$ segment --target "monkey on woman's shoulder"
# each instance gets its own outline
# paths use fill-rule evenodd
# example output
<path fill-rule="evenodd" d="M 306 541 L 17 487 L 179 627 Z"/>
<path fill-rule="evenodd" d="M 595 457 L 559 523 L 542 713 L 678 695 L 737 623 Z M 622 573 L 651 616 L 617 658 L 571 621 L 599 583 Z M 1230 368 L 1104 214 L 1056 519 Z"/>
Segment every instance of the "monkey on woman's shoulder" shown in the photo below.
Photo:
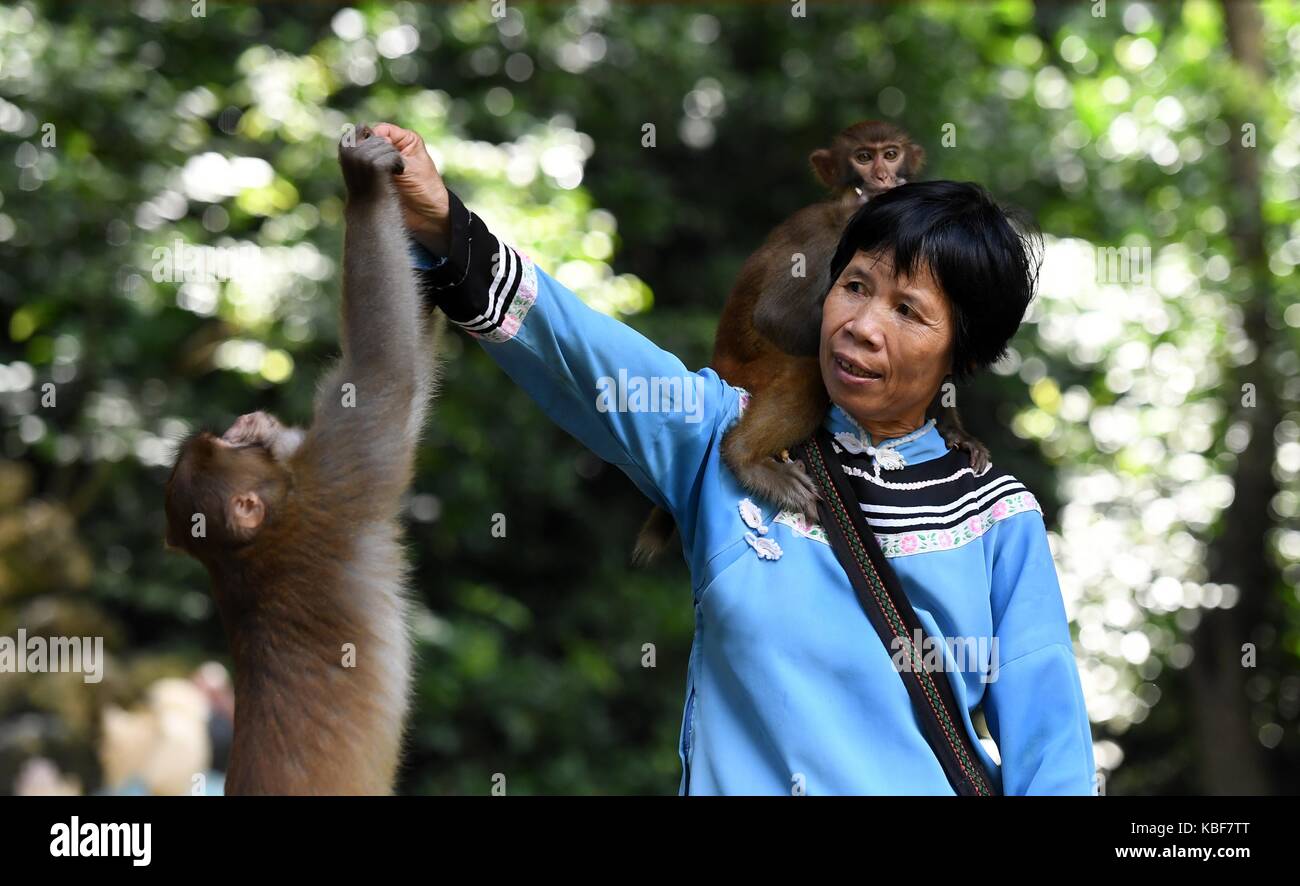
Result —
<path fill-rule="evenodd" d="M 822 301 L 831 287 L 830 266 L 840 237 L 850 218 L 864 203 L 914 178 L 925 165 L 925 150 L 903 129 L 886 121 L 868 120 L 853 124 L 836 135 L 830 147 L 817 149 L 808 157 L 814 173 L 829 193 L 826 199 L 798 210 L 779 224 L 743 264 L 719 320 L 711 365 L 723 379 L 754 394 L 742 418 L 724 435 L 722 457 L 744 488 L 780 507 L 804 513 L 816 520 L 816 493 L 812 479 L 795 465 L 774 457 L 806 440 L 820 424 L 829 405 L 818 360 Z M 988 464 L 988 449 L 966 432 L 956 409 L 937 398 L 931 409 L 939 417 L 938 428 L 950 447 L 968 449 L 977 472 Z M 643 525 L 634 550 L 634 562 L 647 563 L 669 546 L 675 530 L 671 515 L 656 506 Z"/>

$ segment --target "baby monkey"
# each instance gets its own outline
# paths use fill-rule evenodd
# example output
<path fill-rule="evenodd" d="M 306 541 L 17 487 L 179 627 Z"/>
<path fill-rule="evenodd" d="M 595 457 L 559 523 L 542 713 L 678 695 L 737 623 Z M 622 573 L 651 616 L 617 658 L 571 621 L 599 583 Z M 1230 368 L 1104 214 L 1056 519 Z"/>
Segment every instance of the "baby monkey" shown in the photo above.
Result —
<path fill-rule="evenodd" d="M 811 479 L 794 465 L 773 458 L 808 438 L 820 424 L 829 405 L 817 357 L 820 335 L 822 301 L 831 287 L 830 264 L 841 235 L 851 216 L 863 203 L 915 177 L 925 164 L 925 152 L 904 129 L 887 122 L 868 119 L 851 125 L 836 135 L 830 147 L 816 150 L 809 157 L 814 173 L 830 192 L 830 198 L 799 210 L 776 227 L 743 265 L 719 321 L 711 365 L 726 382 L 747 389 L 753 396 L 740 420 L 724 435 L 722 458 L 746 489 L 783 507 L 816 517 L 816 495 Z M 929 408 L 939 418 L 938 428 L 950 446 L 968 449 L 976 472 L 988 464 L 988 450 L 965 431 L 955 407 L 941 405 L 941 394 Z M 656 507 L 642 528 L 634 553 L 636 563 L 648 562 L 669 546 L 675 528 L 670 514 Z"/>
<path fill-rule="evenodd" d="M 406 252 L 406 239 L 392 178 L 404 165 L 393 144 L 361 127 L 348 132 L 338 150 L 346 191 L 340 360 L 318 389 L 313 422 L 308 430 L 289 428 L 262 411 L 241 416 L 222 436 L 200 431 L 183 443 L 166 489 L 167 544 L 197 558 L 207 569 L 234 663 L 236 711 L 226 788 L 228 794 L 391 794 L 398 767 L 410 686 L 411 646 L 408 631 L 405 564 L 398 521 L 400 501 L 413 476 L 415 448 L 436 379 L 434 354 L 443 329 L 441 314 L 428 331 Z"/>

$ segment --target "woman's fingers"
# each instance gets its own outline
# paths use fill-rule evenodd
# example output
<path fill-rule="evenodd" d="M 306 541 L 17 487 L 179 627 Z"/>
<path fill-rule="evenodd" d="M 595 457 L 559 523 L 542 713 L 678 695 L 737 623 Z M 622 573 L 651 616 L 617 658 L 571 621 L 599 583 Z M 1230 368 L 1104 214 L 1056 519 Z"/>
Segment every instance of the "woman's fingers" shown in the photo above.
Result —
<path fill-rule="evenodd" d="M 373 124 L 372 129 L 375 134 L 388 140 L 397 148 L 404 161 L 404 171 L 393 177 L 402 206 L 405 225 L 427 245 L 441 245 L 448 231 L 449 201 L 445 185 L 419 134 L 385 122 Z"/>
<path fill-rule="evenodd" d="M 442 184 L 441 177 L 428 152 L 423 140 L 417 133 L 386 123 L 380 123 L 373 126 L 375 134 L 385 138 L 393 144 L 402 156 L 406 169 L 403 174 L 412 190 Z"/>
<path fill-rule="evenodd" d="M 404 160 L 414 161 L 422 156 L 427 158 L 427 152 L 422 138 L 416 133 L 388 123 L 373 124 L 372 129 L 374 133 L 389 140 L 399 151 L 403 156 Z"/>

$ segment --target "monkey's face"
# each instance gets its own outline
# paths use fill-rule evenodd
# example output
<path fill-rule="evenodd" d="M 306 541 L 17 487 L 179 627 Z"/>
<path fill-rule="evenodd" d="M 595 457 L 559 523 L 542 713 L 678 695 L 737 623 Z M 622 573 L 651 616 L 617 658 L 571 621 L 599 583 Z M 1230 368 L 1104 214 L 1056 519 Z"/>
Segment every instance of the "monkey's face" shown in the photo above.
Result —
<path fill-rule="evenodd" d="M 814 172 L 837 200 L 856 190 L 860 204 L 896 186 L 903 184 L 920 172 L 925 162 L 925 152 L 905 130 L 891 123 L 877 120 L 865 120 L 848 127 L 836 136 L 831 147 L 816 150 L 808 157 Z"/>
<path fill-rule="evenodd" d="M 883 422 L 909 419 L 926 410 L 951 366 L 954 335 L 951 303 L 927 268 L 919 269 L 915 277 L 895 276 L 891 251 L 870 256 L 859 250 L 832 286 L 823 304 L 819 360 L 825 385 L 831 400 L 860 422 Z"/>
<path fill-rule="evenodd" d="M 856 146 L 848 159 L 861 184 L 860 202 L 864 202 L 905 182 L 903 175 L 906 153 L 902 146 L 897 141 L 864 143 Z"/>
<path fill-rule="evenodd" d="M 275 437 L 250 437 L 245 416 L 220 438 L 206 430 L 193 435 L 183 443 L 165 490 L 166 545 L 186 552 L 205 562 L 237 546 L 250 542 L 260 533 L 282 501 L 290 482 L 290 472 L 274 450 Z"/>

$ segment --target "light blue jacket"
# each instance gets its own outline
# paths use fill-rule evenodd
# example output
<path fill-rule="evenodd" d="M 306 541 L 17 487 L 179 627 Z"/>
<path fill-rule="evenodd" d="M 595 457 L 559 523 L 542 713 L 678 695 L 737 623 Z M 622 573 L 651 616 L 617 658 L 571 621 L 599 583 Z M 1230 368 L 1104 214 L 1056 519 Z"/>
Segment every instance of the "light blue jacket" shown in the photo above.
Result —
<path fill-rule="evenodd" d="M 680 794 L 954 794 L 926 739 L 905 687 L 821 530 L 748 495 L 720 459 L 720 442 L 749 397 L 708 368 L 695 372 L 628 326 L 590 308 L 525 256 L 499 240 L 453 194 L 451 255 L 441 260 L 414 246 L 427 291 L 449 318 L 477 337 L 485 350 L 551 418 L 603 459 L 624 471 L 650 499 L 672 512 L 692 577 L 695 626 L 678 751 L 684 765 Z M 1003 473 L 989 486 L 970 478 L 927 484 L 928 502 L 867 512 L 871 524 L 928 634 L 983 648 L 961 667 L 951 646 L 941 652 L 964 723 L 994 780 L 1005 794 L 1092 794 L 1096 783 L 1091 731 L 1060 590 L 1039 505 L 1015 477 Z M 928 423 L 917 438 L 896 447 L 914 474 L 949 453 L 940 434 Z M 971 712 L 981 706 L 1002 761 L 996 764 L 972 723 Z M 830 430 L 872 442 L 837 406 L 826 417 Z"/>

